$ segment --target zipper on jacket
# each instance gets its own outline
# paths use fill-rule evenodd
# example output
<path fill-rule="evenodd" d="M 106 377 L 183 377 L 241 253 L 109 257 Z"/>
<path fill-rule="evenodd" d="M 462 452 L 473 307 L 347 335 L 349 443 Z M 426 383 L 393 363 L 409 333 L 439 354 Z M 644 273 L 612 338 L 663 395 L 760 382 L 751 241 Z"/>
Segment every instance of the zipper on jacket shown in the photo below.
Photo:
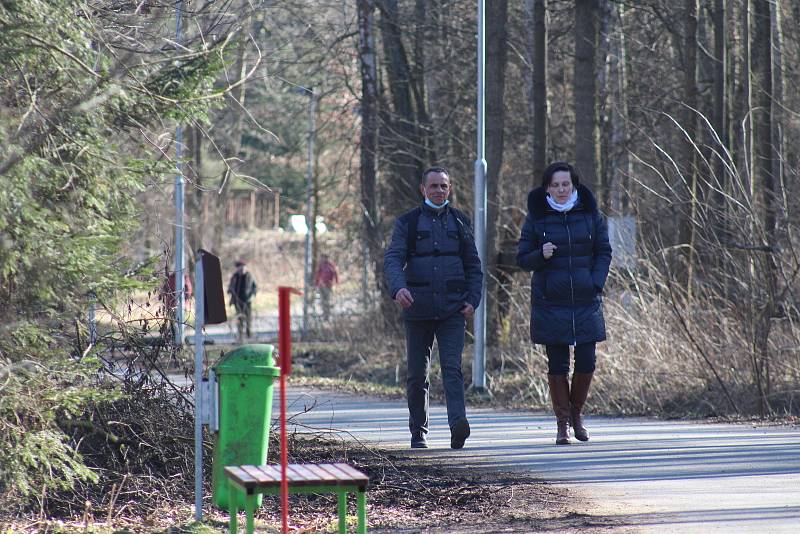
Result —
<path fill-rule="evenodd" d="M 564 212 L 564 223 L 567 231 L 569 250 L 568 252 L 569 256 L 569 272 L 571 296 L 571 303 L 573 338 L 574 344 L 577 346 L 575 318 L 575 305 L 574 292 L 573 273 L 572 258 L 573 256 L 572 251 L 571 234 L 567 218 L 567 212 Z"/>

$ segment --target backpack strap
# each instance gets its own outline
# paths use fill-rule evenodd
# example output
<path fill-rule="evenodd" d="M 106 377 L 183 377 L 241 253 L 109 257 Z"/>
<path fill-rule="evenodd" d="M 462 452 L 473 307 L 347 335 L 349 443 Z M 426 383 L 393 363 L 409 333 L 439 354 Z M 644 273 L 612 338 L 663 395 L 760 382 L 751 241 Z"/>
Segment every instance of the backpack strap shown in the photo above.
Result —
<path fill-rule="evenodd" d="M 459 235 L 459 256 L 464 252 L 464 243 L 467 235 L 471 233 L 470 221 L 464 213 L 457 209 L 450 207 L 457 222 L 457 228 Z"/>
<path fill-rule="evenodd" d="M 403 223 L 407 225 L 406 248 L 406 256 L 409 257 L 415 254 L 416 250 L 416 237 L 419 217 L 423 208 L 418 207 L 401 216 L 400 219 Z"/>

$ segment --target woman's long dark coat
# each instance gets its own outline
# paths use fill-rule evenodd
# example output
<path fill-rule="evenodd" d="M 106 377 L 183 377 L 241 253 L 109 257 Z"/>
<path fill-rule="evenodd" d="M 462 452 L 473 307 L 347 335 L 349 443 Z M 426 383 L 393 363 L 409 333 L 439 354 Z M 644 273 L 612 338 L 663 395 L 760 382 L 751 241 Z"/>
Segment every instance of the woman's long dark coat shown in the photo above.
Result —
<path fill-rule="evenodd" d="M 541 186 L 528 194 L 528 212 L 518 246 L 517 263 L 524 270 L 533 271 L 531 283 L 531 338 L 534 343 L 543 344 L 572 345 L 606 340 L 606 335 L 602 304 L 602 294 L 610 266 L 611 254 L 607 225 L 592 194 L 586 187 L 578 185 L 578 203 L 565 214 L 552 209 L 547 202 L 545 189 Z M 550 259 L 544 260 L 542 245 L 550 241 L 557 247 Z"/>

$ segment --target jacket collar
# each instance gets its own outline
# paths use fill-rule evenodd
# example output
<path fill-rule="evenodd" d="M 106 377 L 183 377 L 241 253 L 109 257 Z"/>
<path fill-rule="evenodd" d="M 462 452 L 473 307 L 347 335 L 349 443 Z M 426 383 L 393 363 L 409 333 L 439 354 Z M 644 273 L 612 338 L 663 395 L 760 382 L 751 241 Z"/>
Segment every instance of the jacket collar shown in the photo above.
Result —
<path fill-rule="evenodd" d="M 422 210 L 429 214 L 433 216 L 438 216 L 445 213 L 448 213 L 452 203 L 449 203 L 440 209 L 436 209 L 429 206 L 423 201 L 421 205 Z"/>
<path fill-rule="evenodd" d="M 527 203 L 528 211 L 536 218 L 540 218 L 549 212 L 557 213 L 549 206 L 546 200 L 546 191 L 544 187 L 539 187 L 534 189 L 528 194 Z M 597 208 L 597 203 L 594 196 L 588 188 L 581 184 L 577 186 L 578 196 L 578 202 L 576 205 L 575 210 L 581 209 L 594 212 Z"/>

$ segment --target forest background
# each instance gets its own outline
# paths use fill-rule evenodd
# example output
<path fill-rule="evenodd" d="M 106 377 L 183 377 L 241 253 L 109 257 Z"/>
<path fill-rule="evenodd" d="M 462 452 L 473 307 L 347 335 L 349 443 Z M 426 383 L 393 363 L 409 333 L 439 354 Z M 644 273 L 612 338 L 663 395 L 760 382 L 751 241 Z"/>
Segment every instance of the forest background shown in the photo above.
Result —
<path fill-rule="evenodd" d="M 382 280 L 382 253 L 395 216 L 418 203 L 421 170 L 435 163 L 451 170 L 455 205 L 472 214 L 476 128 L 476 5 L 464 0 L 246 1 L 10 0 L 0 6 L 0 382 L 0 494 L 7 511 L 46 505 L 45 493 L 99 482 L 80 450 L 86 436 L 114 436 L 98 414 L 136 398 L 147 381 L 117 380 L 108 351 L 122 346 L 129 368 L 180 356 L 180 349 L 141 341 L 169 327 L 166 310 L 134 313 L 155 298 L 173 259 L 172 188 L 179 162 L 186 182 L 186 227 L 190 270 L 197 248 L 227 252 L 243 232 L 227 225 L 226 209 L 237 190 L 280 195 L 279 225 L 288 229 L 288 214 L 306 212 L 306 149 L 310 96 L 302 87 L 313 88 L 314 115 L 311 212 L 325 220 L 331 232 L 314 237 L 314 260 L 324 248 L 354 282 L 341 293 L 359 301 L 356 313 L 337 323 L 339 339 L 367 354 L 375 338 L 385 340 L 374 363 L 394 370 L 403 346 L 396 312 Z M 543 354 L 528 342 L 529 277 L 514 268 L 515 247 L 529 192 L 550 160 L 572 160 L 616 229 L 617 253 L 604 299 L 610 340 L 601 345 L 593 408 L 609 413 L 750 417 L 797 416 L 800 375 L 798 288 L 798 175 L 800 164 L 800 52 L 800 3 L 762 0 L 669 1 L 493 0 L 486 2 L 486 159 L 488 163 L 487 370 L 490 389 L 510 403 L 538 407 L 547 403 Z M 262 236 L 278 249 L 303 254 L 296 237 L 277 230 Z M 85 315 L 92 302 L 108 317 L 99 338 L 90 338 Z M 278 279 L 266 269 L 258 273 L 268 290 Z M 175 13 L 182 6 L 182 33 L 177 39 Z"/>

